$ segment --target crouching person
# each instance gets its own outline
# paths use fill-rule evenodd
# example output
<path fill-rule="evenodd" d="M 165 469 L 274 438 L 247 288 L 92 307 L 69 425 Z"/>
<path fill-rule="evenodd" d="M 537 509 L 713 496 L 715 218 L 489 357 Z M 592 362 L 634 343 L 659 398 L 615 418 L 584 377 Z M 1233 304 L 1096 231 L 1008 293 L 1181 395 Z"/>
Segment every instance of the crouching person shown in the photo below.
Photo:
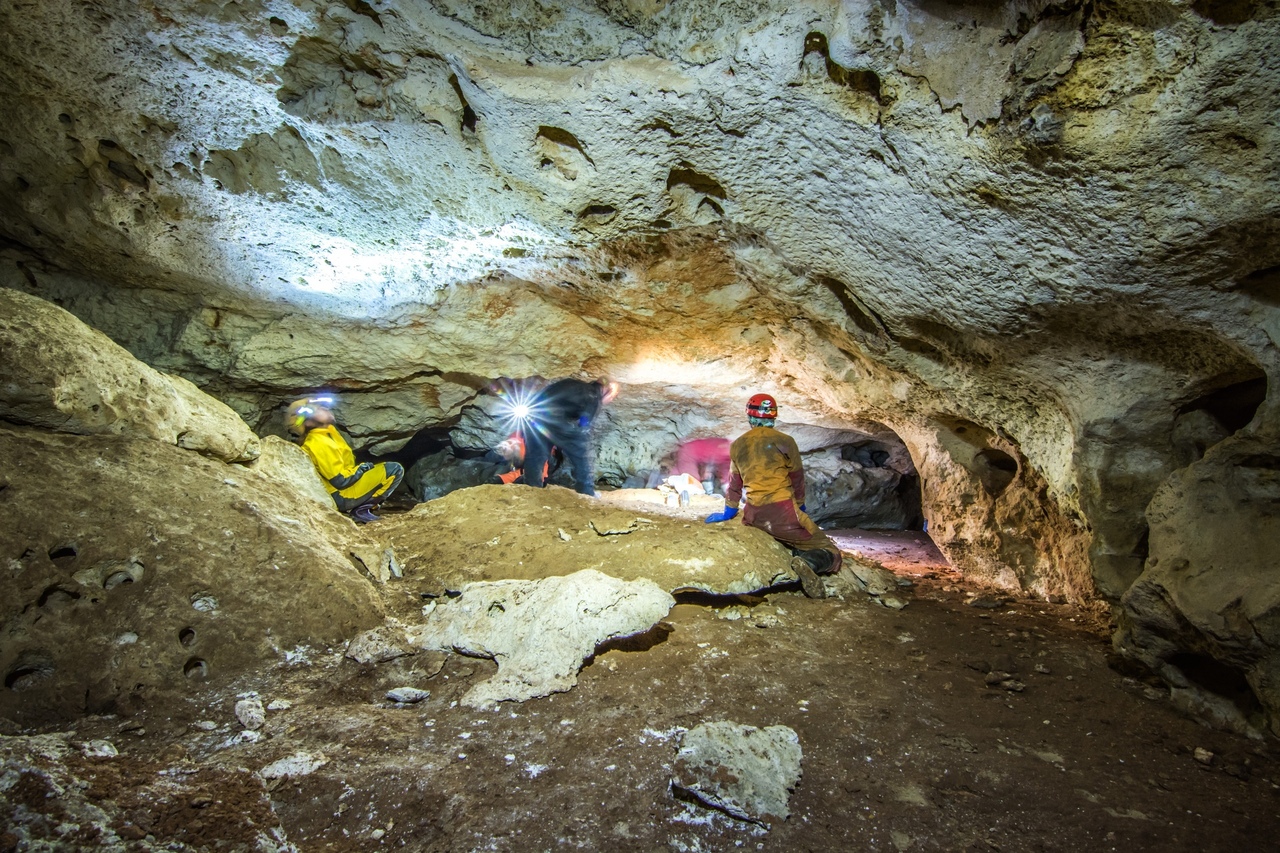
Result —
<path fill-rule="evenodd" d="M 286 418 L 290 432 L 302 438 L 302 448 L 311 459 L 339 511 L 347 514 L 358 523 L 367 523 L 380 519 L 372 510 L 390 495 L 404 478 L 404 467 L 394 462 L 356 464 L 353 451 L 335 427 L 330 398 L 308 398 L 295 401 L 289 406 Z"/>

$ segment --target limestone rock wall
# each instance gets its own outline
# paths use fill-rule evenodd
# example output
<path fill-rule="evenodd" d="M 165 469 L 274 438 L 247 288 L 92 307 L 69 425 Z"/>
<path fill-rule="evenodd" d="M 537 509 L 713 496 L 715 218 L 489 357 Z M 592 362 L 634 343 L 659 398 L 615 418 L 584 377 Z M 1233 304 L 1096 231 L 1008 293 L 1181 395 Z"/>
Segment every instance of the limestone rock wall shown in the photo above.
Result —
<path fill-rule="evenodd" d="M 0 386 L 0 419 L 82 435 L 113 434 L 154 439 L 229 461 L 249 461 L 259 455 L 259 440 L 227 406 L 207 396 L 186 379 L 163 374 L 143 364 L 103 334 L 92 329 L 66 311 L 40 299 L 14 290 L 0 290 L 0 370 L 5 378 Z"/>
<path fill-rule="evenodd" d="M 622 471 L 637 438 L 644 454 L 695 427 L 726 433 L 740 423 L 742 400 L 754 390 L 777 392 L 797 422 L 837 429 L 872 420 L 904 438 L 923 485 L 923 514 L 956 565 L 1002 586 L 1117 602 L 1143 573 L 1156 537 L 1146 507 L 1165 482 L 1230 438 L 1274 444 L 1280 206 L 1275 110 L 1280 19 L 1274 1 L 1057 3 L 1034 0 L 810 0 L 800 3 L 543 2 L 258 0 L 213 4 L 195 0 L 52 0 L 0 9 L 0 71 L 7 124 L 0 132 L 0 282 L 56 301 L 155 367 L 191 378 L 266 433 L 289 397 L 324 386 L 348 399 L 348 429 L 363 447 L 387 452 L 421 429 L 465 430 L 490 378 L 609 373 L 622 381 L 644 431 L 610 420 L 602 437 L 601 469 Z M 1223 569 L 1226 585 L 1247 583 L 1244 564 Z"/>

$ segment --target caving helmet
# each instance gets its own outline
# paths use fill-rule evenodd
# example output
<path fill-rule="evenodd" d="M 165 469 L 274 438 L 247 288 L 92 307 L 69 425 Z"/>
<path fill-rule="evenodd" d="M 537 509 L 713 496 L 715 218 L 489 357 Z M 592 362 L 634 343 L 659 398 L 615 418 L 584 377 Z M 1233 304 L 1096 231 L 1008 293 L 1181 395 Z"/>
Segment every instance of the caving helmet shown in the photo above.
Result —
<path fill-rule="evenodd" d="M 305 432 L 305 421 L 321 408 L 330 408 L 333 404 L 333 397 L 314 397 L 299 399 L 290 404 L 285 415 L 286 425 L 290 433 L 296 436 L 302 436 Z"/>
<path fill-rule="evenodd" d="M 752 396 L 747 403 L 746 410 L 747 414 L 750 419 L 769 421 L 775 420 L 778 416 L 778 406 L 775 399 L 772 395 L 760 393 Z"/>

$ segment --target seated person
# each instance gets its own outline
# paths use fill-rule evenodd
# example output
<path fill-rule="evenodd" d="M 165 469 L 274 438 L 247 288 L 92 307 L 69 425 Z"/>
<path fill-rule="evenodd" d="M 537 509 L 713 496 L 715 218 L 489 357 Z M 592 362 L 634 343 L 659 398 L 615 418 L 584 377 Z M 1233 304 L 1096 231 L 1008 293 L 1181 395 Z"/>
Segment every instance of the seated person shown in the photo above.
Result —
<path fill-rule="evenodd" d="M 756 394 L 748 401 L 746 410 L 750 429 L 731 444 L 730 480 L 725 492 L 725 509 L 706 518 L 707 523 L 722 522 L 736 517 L 744 490 L 747 502 L 742 523 L 762 529 L 788 548 L 794 556 L 792 564 L 806 595 L 815 598 L 825 598 L 825 586 L 818 576 L 838 573 L 842 564 L 842 555 L 838 547 L 808 516 L 805 505 L 805 476 L 800 452 L 794 438 L 774 428 L 779 407 L 771 394 Z"/>
<path fill-rule="evenodd" d="M 297 400 L 289 406 L 286 417 L 289 432 L 302 439 L 302 448 L 311 459 L 339 511 L 348 514 L 358 523 L 366 523 L 380 519 L 372 510 L 394 491 L 404 477 L 404 468 L 396 462 L 356 464 L 352 450 L 336 428 L 329 398 L 308 398 Z"/>

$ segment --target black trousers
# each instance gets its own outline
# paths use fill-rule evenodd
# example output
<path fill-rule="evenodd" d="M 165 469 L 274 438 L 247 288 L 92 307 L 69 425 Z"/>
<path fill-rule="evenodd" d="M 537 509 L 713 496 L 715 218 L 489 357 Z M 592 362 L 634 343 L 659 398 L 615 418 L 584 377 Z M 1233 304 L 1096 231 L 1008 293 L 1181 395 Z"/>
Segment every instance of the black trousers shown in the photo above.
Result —
<path fill-rule="evenodd" d="M 580 426 L 575 423 L 545 422 L 526 431 L 524 437 L 525 444 L 524 479 L 527 484 L 536 487 L 543 487 L 543 466 L 548 462 L 553 446 L 559 448 L 570 465 L 576 492 L 594 497 L 594 473 L 591 458 L 590 425 Z"/>

